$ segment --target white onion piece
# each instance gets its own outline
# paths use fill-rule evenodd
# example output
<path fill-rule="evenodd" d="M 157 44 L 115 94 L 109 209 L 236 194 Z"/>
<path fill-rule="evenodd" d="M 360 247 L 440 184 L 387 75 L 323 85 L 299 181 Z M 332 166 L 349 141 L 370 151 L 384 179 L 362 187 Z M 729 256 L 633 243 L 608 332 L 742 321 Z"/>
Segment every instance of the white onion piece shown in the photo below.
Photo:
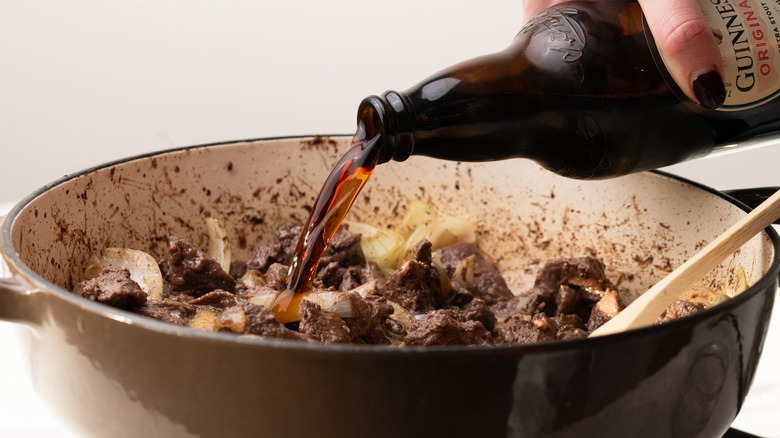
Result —
<path fill-rule="evenodd" d="M 732 298 L 725 294 L 719 294 L 713 301 L 711 305 L 711 306 L 715 306 L 725 302 Z"/>
<path fill-rule="evenodd" d="M 473 286 L 475 277 L 474 268 L 475 255 L 470 255 L 460 261 L 456 267 L 452 277 L 452 282 L 458 282 L 467 287 Z"/>
<path fill-rule="evenodd" d="M 734 292 L 732 296 L 738 295 L 748 288 L 749 286 L 746 274 L 742 266 L 741 265 L 738 269 L 736 276 L 737 282 Z"/>
<path fill-rule="evenodd" d="M 227 236 L 227 232 L 223 224 L 215 218 L 208 217 L 205 219 L 209 236 L 208 255 L 220 264 L 220 265 L 225 272 L 230 272 L 231 256 L 230 244 Z"/>
<path fill-rule="evenodd" d="M 235 333 L 243 333 L 246 326 L 246 315 L 241 306 L 235 306 L 221 312 L 215 322 L 215 330 L 219 330 L 226 329 Z"/>
<path fill-rule="evenodd" d="M 741 266 L 737 269 L 736 278 L 736 284 L 733 293 L 729 294 L 728 292 L 718 294 L 718 295 L 712 302 L 711 306 L 714 306 L 720 304 L 729 300 L 729 299 L 738 295 L 747 289 L 749 285 L 746 274 L 743 267 Z"/>
<path fill-rule="evenodd" d="M 433 250 L 461 242 L 476 243 L 476 225 L 469 220 L 457 217 L 444 217 L 437 221 L 433 229 L 429 238 L 432 244 L 432 250 Z"/>
<path fill-rule="evenodd" d="M 256 270 L 249 270 L 240 278 L 239 282 L 248 289 L 267 285 L 265 275 L 260 272 Z"/>
<path fill-rule="evenodd" d="M 679 298 L 679 300 L 686 301 L 703 305 L 706 307 L 710 307 L 717 298 L 720 293 L 708 287 L 695 284 L 687 289 Z"/>
<path fill-rule="evenodd" d="M 398 233 L 408 238 L 419 227 L 433 224 L 436 220 L 438 215 L 435 209 L 423 201 L 415 200 L 410 200 L 407 214 L 402 223 L 398 229 Z"/>
<path fill-rule="evenodd" d="M 393 314 L 390 315 L 390 319 L 399 323 L 403 327 L 405 331 L 409 332 L 414 324 L 416 320 L 416 318 L 414 314 L 399 304 L 395 302 L 390 300 L 386 300 L 388 304 L 392 306 L 394 310 Z"/>
<path fill-rule="evenodd" d="M 325 311 L 335 314 L 340 317 L 345 318 L 354 317 L 354 312 L 352 307 L 352 303 L 347 294 L 343 292 L 321 291 L 314 291 L 303 296 L 303 300 L 317 304 Z"/>
<path fill-rule="evenodd" d="M 410 200 L 407 214 L 402 222 L 395 231 L 382 229 L 366 224 L 358 222 L 345 222 L 349 227 L 350 231 L 361 235 L 361 249 L 368 260 L 373 260 L 384 272 L 391 272 L 397 269 L 403 262 L 412 258 L 415 246 L 422 240 L 429 240 L 434 250 L 460 242 L 475 243 L 477 239 L 475 224 L 467 219 L 456 217 L 440 216 L 434 208 L 423 201 L 415 200 Z"/>
<path fill-rule="evenodd" d="M 158 263 L 152 256 L 145 252 L 126 248 L 104 248 L 101 253 L 92 257 L 85 271 L 86 278 L 94 278 L 107 269 L 128 269 L 131 279 L 136 282 L 147 295 L 148 299 L 154 301 L 162 299 L 163 289 L 163 278 Z"/>
<path fill-rule="evenodd" d="M 189 327 L 200 330 L 207 331 L 217 331 L 217 320 L 220 314 L 219 310 L 207 307 L 198 307 L 196 314 L 188 324 Z"/>
<path fill-rule="evenodd" d="M 364 255 L 367 259 L 375 262 L 382 270 L 394 270 L 397 268 L 399 259 L 403 253 L 404 247 L 404 238 L 400 235 L 392 231 L 380 229 L 363 223 L 355 222 L 345 222 L 351 232 L 361 235 L 360 245 Z"/>
<path fill-rule="evenodd" d="M 376 279 L 371 281 L 363 284 L 351 290 L 351 292 L 355 292 L 363 298 L 369 295 L 374 295 L 378 282 Z"/>
<path fill-rule="evenodd" d="M 271 309 L 274 302 L 280 293 L 272 292 L 262 294 L 255 295 L 247 299 L 247 301 L 255 305 L 261 306 L 266 308 Z"/>

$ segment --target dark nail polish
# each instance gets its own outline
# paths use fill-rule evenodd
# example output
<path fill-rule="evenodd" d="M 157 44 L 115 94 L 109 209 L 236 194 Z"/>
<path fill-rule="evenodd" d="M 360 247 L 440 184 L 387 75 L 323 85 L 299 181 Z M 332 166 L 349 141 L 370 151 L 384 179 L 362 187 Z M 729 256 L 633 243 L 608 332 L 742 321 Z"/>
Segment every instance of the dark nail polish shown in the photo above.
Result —
<path fill-rule="evenodd" d="M 692 85 L 695 96 L 698 101 L 703 108 L 714 109 L 719 107 L 724 103 L 726 94 L 724 82 L 717 70 L 713 70 L 697 76 L 694 80 Z"/>

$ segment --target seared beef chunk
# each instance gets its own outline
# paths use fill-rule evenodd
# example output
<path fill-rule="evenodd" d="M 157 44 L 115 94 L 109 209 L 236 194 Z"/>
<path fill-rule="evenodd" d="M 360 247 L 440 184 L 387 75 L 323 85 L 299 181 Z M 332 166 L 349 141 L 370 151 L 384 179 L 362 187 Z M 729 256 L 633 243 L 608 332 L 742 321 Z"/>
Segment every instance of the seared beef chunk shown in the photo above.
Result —
<path fill-rule="evenodd" d="M 326 248 L 320 260 L 320 264 L 326 265 L 336 261 L 341 267 L 358 266 L 362 266 L 366 264 L 366 260 L 363 254 L 360 244 L 360 240 L 361 236 L 350 232 L 347 227 L 342 226 L 336 232 Z"/>
<path fill-rule="evenodd" d="M 74 293 L 90 300 L 104 303 L 118 308 L 127 309 L 140 305 L 146 302 L 147 296 L 137 283 L 131 279 L 130 272 L 126 269 L 118 269 L 114 270 L 107 270 L 103 272 L 97 277 L 78 283 L 73 290 Z"/>
<path fill-rule="evenodd" d="M 378 286 L 378 294 L 390 300 L 398 303 L 406 309 L 418 313 L 424 313 L 435 309 L 435 300 L 430 284 L 435 283 L 428 278 L 429 270 L 422 264 L 414 260 L 411 260 L 404 263 L 402 267 L 389 276 L 386 282 L 382 283 Z"/>
<path fill-rule="evenodd" d="M 497 330 L 498 343 L 515 343 L 520 344 L 550 341 L 555 339 L 555 332 L 550 329 L 550 324 L 545 314 L 539 313 L 537 319 L 537 324 L 532 323 L 532 317 L 525 315 L 517 314 L 505 320 Z M 543 322 L 538 321 L 543 318 Z"/>
<path fill-rule="evenodd" d="M 676 300 L 659 316 L 655 323 L 656 324 L 660 324 L 668 322 L 674 319 L 689 316 L 705 309 L 705 306 L 699 303 L 687 302 L 689 301 Z"/>
<path fill-rule="evenodd" d="M 277 229 L 276 240 L 257 246 L 245 263 L 245 270 L 252 269 L 264 273 L 272 264 L 277 263 L 287 265 L 291 262 L 302 228 L 301 226 L 290 226 Z"/>
<path fill-rule="evenodd" d="M 341 280 L 338 285 L 338 290 L 343 291 L 348 291 L 356 288 L 361 285 L 365 282 L 362 277 L 362 273 L 364 270 L 356 266 L 352 266 L 344 269 Z"/>
<path fill-rule="evenodd" d="M 536 304 L 536 295 L 532 293 L 521 293 L 507 300 L 501 301 L 490 307 L 490 309 L 494 314 L 497 320 L 501 321 L 516 314 L 533 315 Z"/>
<path fill-rule="evenodd" d="M 604 265 L 601 261 L 591 257 L 583 257 L 579 258 L 567 258 L 557 259 L 547 263 L 535 281 L 535 288 L 543 288 L 555 293 L 561 284 L 579 287 L 584 290 L 597 291 L 614 288 L 610 281 L 606 278 Z"/>
<path fill-rule="evenodd" d="M 603 263 L 591 257 L 557 259 L 547 263 L 537 277 L 533 288 L 528 295 L 530 301 L 526 303 L 524 311 L 531 314 L 542 312 L 549 316 L 563 315 L 573 313 L 577 314 L 584 320 L 588 320 L 592 313 L 592 308 L 607 295 L 611 296 L 601 306 L 605 309 L 596 312 L 592 325 L 597 326 L 603 324 L 615 314 L 607 308 L 609 302 L 616 305 L 619 311 L 620 305 L 619 301 L 613 303 L 612 298 L 617 299 L 617 295 L 612 295 L 616 289 L 606 277 Z"/>
<path fill-rule="evenodd" d="M 283 339 L 300 340 L 308 340 L 305 336 L 300 333 L 289 329 L 279 322 L 271 311 L 261 306 L 254 305 L 250 303 L 243 303 L 242 308 L 246 317 L 246 324 L 244 333 Z"/>
<path fill-rule="evenodd" d="M 356 266 L 343 267 L 334 261 L 324 267 L 320 267 L 313 283 L 313 289 L 334 289 L 344 292 L 352 290 L 359 286 L 374 280 L 384 279 L 385 277 L 375 262 L 368 262 L 366 266 Z"/>
<path fill-rule="evenodd" d="M 453 293 L 449 280 L 441 274 L 439 270 L 431 265 L 431 243 L 425 239 L 414 247 L 414 258 L 405 262 L 400 268 L 389 276 L 385 282 L 378 284 L 377 293 L 387 299 L 395 302 L 414 313 L 424 313 L 444 306 Z"/>
<path fill-rule="evenodd" d="M 292 260 L 294 256 L 298 241 L 302 232 L 303 227 L 299 225 L 283 227 L 277 229 L 276 235 L 277 241 L 282 244 L 283 252 L 283 260 L 277 262 L 284 264 L 289 264 Z"/>
<path fill-rule="evenodd" d="M 371 282 L 375 280 L 385 280 L 386 276 L 376 262 L 372 261 L 367 261 L 366 267 L 361 270 L 361 280 L 363 284 Z"/>
<path fill-rule="evenodd" d="M 191 296 L 184 294 L 178 294 L 159 301 L 149 301 L 135 310 L 137 313 L 171 323 L 181 325 L 187 325 L 191 319 L 196 315 L 197 308 L 188 302 L 192 300 Z"/>
<path fill-rule="evenodd" d="M 510 298 L 514 295 L 496 268 L 486 260 L 482 254 L 473 244 L 463 242 L 450 245 L 436 251 L 450 278 L 455 271 L 458 264 L 465 259 L 473 256 L 473 265 L 474 279 L 473 284 L 467 285 L 468 290 L 474 294 L 474 296 L 483 299 L 489 306 Z"/>
<path fill-rule="evenodd" d="M 352 341 L 356 343 L 381 344 L 388 343 L 389 332 L 399 330 L 389 320 L 390 315 L 394 312 L 393 308 L 383 297 L 370 295 L 362 298 L 356 293 L 352 292 L 348 292 L 354 315 L 354 317 L 344 319 L 350 329 Z"/>
<path fill-rule="evenodd" d="M 618 294 L 613 290 L 606 290 L 599 301 L 592 307 L 587 325 L 588 331 L 593 331 L 617 315 L 622 308 Z"/>
<path fill-rule="evenodd" d="M 354 292 L 346 292 L 353 313 L 351 317 L 342 318 L 332 313 L 325 311 L 318 305 L 306 300 L 301 302 L 302 317 L 299 327 L 299 331 L 323 342 L 332 343 L 388 344 L 390 338 L 397 338 L 405 334 L 402 327 L 388 319 L 393 312 L 393 307 L 382 297 L 369 295 L 364 298 Z"/>
<path fill-rule="evenodd" d="M 325 265 L 321 263 L 318 268 L 318 272 L 313 282 L 313 289 L 338 289 L 338 286 L 341 284 L 344 273 L 344 269 L 336 262 L 332 262 Z"/>
<path fill-rule="evenodd" d="M 278 263 L 274 263 L 267 270 L 265 278 L 266 282 L 266 286 L 275 290 L 280 291 L 284 289 L 286 285 L 286 279 L 289 267 Z"/>
<path fill-rule="evenodd" d="M 188 304 L 195 306 L 206 306 L 221 309 L 225 309 L 234 306 L 238 304 L 238 298 L 234 294 L 221 290 L 216 290 L 191 300 Z"/>
<path fill-rule="evenodd" d="M 568 339 L 584 337 L 616 315 L 622 308 L 619 297 L 613 285 L 606 277 L 603 264 L 596 259 L 589 257 L 577 258 L 559 259 L 548 262 L 537 277 L 533 288 L 528 292 L 496 305 L 491 308 L 503 323 L 498 330 L 498 342 L 507 343 L 521 343 L 538 342 L 556 339 Z"/>
<path fill-rule="evenodd" d="M 299 332 L 310 336 L 320 342 L 327 343 L 351 343 L 350 330 L 345 321 L 337 315 L 322 310 L 321 306 L 306 300 L 302 300 L 301 306 L 302 317 L 299 326 Z"/>
<path fill-rule="evenodd" d="M 182 292 L 197 296 L 218 289 L 234 292 L 236 281 L 213 259 L 186 240 L 173 236 L 169 240 L 168 253 L 161 262 L 161 269 L 173 292 Z"/>
<path fill-rule="evenodd" d="M 588 333 L 583 325 L 582 321 L 578 315 L 561 315 L 551 318 L 557 324 L 556 339 L 575 339 L 587 337 Z"/>
<path fill-rule="evenodd" d="M 290 263 L 286 260 L 283 246 L 279 241 L 273 242 L 264 244 L 255 249 L 246 263 L 246 270 L 256 270 L 264 274 L 273 263 Z"/>
<path fill-rule="evenodd" d="M 513 343 L 522 344 L 551 341 L 557 339 L 574 339 L 588 337 L 578 316 L 571 315 L 549 318 L 543 313 L 538 313 L 531 317 L 524 315 L 515 315 L 504 321 L 497 331 L 499 343 Z"/>
<path fill-rule="evenodd" d="M 479 298 L 474 298 L 474 299 L 464 306 L 463 306 L 462 311 L 463 317 L 467 320 L 480 321 L 487 330 L 492 332 L 494 329 L 497 321 L 494 314 L 483 300 Z"/>
<path fill-rule="evenodd" d="M 481 345 L 493 343 L 493 337 L 490 331 L 486 330 L 482 323 L 477 321 L 466 320 L 460 312 L 446 309 L 440 309 L 428 313 L 419 318 L 407 335 L 403 343 L 407 345 L 437 346 L 452 345 Z"/>
<path fill-rule="evenodd" d="M 318 273 L 313 283 L 314 289 L 332 289 L 342 291 L 348 291 L 373 280 L 384 277 L 375 263 L 366 261 L 360 245 L 360 235 L 352 233 L 345 227 L 340 227 L 324 252 L 319 264 Z"/>
<path fill-rule="evenodd" d="M 560 286 L 555 297 L 556 308 L 555 313 L 557 315 L 567 314 L 576 312 L 580 299 L 580 291 L 564 284 Z"/>
<path fill-rule="evenodd" d="M 245 318 L 244 333 L 260 335 L 261 336 L 287 338 L 287 333 L 291 331 L 278 321 L 273 313 L 264 307 L 255 305 L 250 303 L 242 303 L 240 306 Z"/>

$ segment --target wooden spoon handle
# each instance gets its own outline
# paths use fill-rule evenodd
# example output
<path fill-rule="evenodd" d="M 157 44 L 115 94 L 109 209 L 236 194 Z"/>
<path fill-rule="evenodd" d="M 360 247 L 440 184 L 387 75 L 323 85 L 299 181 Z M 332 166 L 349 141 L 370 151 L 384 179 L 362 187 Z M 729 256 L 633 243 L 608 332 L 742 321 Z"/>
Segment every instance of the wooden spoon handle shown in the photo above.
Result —
<path fill-rule="evenodd" d="M 728 256 L 780 217 L 780 191 L 778 191 L 751 212 L 729 228 L 703 249 L 672 272 L 635 300 L 615 317 L 591 333 L 590 337 L 606 335 L 653 324 L 659 315 L 695 283 L 713 269 Z"/>

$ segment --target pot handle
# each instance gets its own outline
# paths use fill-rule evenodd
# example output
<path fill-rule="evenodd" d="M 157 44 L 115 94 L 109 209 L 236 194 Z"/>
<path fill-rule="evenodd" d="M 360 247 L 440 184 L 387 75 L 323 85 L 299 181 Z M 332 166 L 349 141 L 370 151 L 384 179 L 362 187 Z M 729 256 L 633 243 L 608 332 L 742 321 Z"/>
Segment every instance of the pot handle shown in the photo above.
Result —
<path fill-rule="evenodd" d="M 0 322 L 4 321 L 34 324 L 39 320 L 36 315 L 39 313 L 34 310 L 40 307 L 34 303 L 39 297 L 43 295 L 40 290 L 32 287 L 19 278 L 12 275 L 4 259 L 0 256 Z M 5 217 L 0 216 L 0 223 L 1 225 Z"/>
<path fill-rule="evenodd" d="M 780 187 L 762 187 L 758 188 L 750 188 L 730 190 L 724 190 L 723 192 L 733 197 L 739 201 L 745 204 L 752 209 L 757 207 L 761 203 L 767 199 L 780 189 Z M 780 226 L 780 218 L 773 223 Z"/>
<path fill-rule="evenodd" d="M 33 305 L 33 301 L 37 301 L 37 296 L 40 295 L 39 290 L 26 287 L 22 282 L 16 280 L 15 278 L 10 277 L 8 278 L 0 278 L 0 321 L 27 323 L 34 324 L 36 320 L 34 308 L 39 307 Z"/>

